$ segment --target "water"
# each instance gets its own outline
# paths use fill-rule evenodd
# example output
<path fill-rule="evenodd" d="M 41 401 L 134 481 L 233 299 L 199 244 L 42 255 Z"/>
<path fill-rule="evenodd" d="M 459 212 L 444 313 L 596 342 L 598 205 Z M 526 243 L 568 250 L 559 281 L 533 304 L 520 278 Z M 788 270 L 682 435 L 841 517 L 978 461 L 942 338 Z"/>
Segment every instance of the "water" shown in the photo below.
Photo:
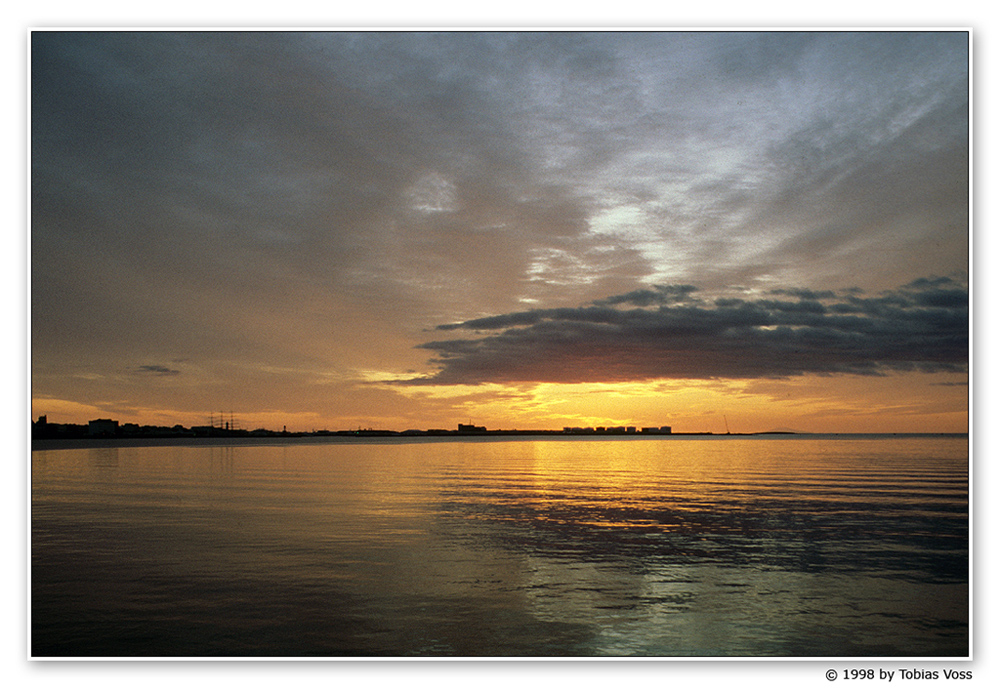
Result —
<path fill-rule="evenodd" d="M 93 446 L 32 452 L 31 645 L 33 656 L 499 656 L 966 657 L 969 653 L 967 437 L 788 437 L 642 438 L 306 441 L 266 445 Z"/>

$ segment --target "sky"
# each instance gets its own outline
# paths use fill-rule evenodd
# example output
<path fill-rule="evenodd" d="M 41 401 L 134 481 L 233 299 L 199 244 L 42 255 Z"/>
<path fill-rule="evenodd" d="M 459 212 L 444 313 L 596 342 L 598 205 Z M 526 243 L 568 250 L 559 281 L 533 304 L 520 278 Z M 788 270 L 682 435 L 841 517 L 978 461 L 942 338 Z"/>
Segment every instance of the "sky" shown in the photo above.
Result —
<path fill-rule="evenodd" d="M 201 425 L 224 412 L 249 429 L 448 428 L 467 422 L 503 429 L 609 425 L 672 426 L 676 432 L 796 430 L 807 432 L 966 432 L 968 425 L 969 301 L 969 46 L 966 32 L 487 31 L 431 32 L 68 32 L 39 30 L 30 34 L 30 338 L 32 415 L 72 424 L 98 418 L 157 425 Z"/>

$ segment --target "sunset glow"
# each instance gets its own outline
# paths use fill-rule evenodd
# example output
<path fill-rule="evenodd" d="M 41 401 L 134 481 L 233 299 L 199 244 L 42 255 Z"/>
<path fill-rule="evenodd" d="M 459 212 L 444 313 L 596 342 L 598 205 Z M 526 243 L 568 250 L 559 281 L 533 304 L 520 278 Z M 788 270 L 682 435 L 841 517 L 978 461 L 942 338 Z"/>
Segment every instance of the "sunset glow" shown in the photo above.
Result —
<path fill-rule="evenodd" d="M 31 36 L 31 414 L 54 423 L 84 423 L 97 417 L 147 425 L 203 425 L 216 414 L 232 414 L 245 429 L 450 428 L 467 421 L 493 429 L 558 429 L 577 426 L 671 426 L 675 432 L 967 432 L 968 426 L 969 300 L 969 43 L 965 32 L 33 32 Z"/>

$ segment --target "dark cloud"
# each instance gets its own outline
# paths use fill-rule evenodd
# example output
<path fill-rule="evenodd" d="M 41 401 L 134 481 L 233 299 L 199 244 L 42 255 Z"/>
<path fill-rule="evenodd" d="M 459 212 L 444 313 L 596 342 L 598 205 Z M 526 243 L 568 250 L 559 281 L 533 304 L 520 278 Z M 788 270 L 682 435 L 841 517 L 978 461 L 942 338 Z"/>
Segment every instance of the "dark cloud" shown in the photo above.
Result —
<path fill-rule="evenodd" d="M 159 376 L 173 376 L 181 374 L 181 371 L 160 365 L 140 365 L 137 370 L 139 374 Z"/>
<path fill-rule="evenodd" d="M 776 289 L 770 291 L 771 294 L 776 295 L 790 296 L 805 300 L 831 299 L 835 297 L 835 292 L 828 290 L 818 292 L 810 289 Z"/>
<path fill-rule="evenodd" d="M 440 370 L 432 376 L 408 380 L 407 384 L 474 384 L 486 382 L 601 382 L 674 378 L 776 378 L 810 373 L 872 375 L 895 371 L 956 372 L 968 368 L 968 288 L 951 277 L 919 281 L 867 298 L 852 291 L 841 296 L 826 291 L 782 290 L 798 299 L 743 298 L 693 299 L 681 304 L 657 304 L 654 300 L 628 295 L 581 308 L 540 309 L 440 326 L 441 330 L 496 331 L 478 338 L 428 342 L 421 347 L 435 352 Z M 691 294 L 691 287 L 666 288 L 648 292 Z M 617 309 L 605 304 L 656 305 L 652 308 Z"/>
<path fill-rule="evenodd" d="M 614 296 L 595 301 L 595 305 L 601 305 L 608 306 L 624 304 L 630 304 L 641 307 L 659 304 L 666 304 L 682 302 L 690 300 L 693 293 L 697 291 L 697 287 L 690 285 L 655 285 L 652 289 L 637 290 L 621 295 Z"/>

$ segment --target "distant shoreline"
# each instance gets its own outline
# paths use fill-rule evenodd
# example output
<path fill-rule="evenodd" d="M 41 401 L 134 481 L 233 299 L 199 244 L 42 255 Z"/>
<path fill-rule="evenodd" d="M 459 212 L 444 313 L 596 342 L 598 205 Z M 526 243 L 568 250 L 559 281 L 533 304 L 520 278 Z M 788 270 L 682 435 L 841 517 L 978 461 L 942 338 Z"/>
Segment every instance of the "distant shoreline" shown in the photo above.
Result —
<path fill-rule="evenodd" d="M 263 446 L 289 444 L 409 443 L 469 441 L 507 441 L 530 440 L 577 441 L 701 440 L 754 439 L 768 440 L 848 439 L 869 440 L 895 438 L 931 439 L 938 438 L 968 438 L 968 433 L 793 433 L 789 432 L 733 433 L 677 433 L 656 435 L 638 433 L 621 435 L 607 434 L 570 434 L 559 431 L 495 431 L 462 434 L 420 435 L 372 431 L 366 434 L 322 434 L 290 433 L 276 436 L 182 437 L 110 437 L 55 439 L 32 439 L 31 451 L 43 451 L 65 449 L 164 446 Z"/>

